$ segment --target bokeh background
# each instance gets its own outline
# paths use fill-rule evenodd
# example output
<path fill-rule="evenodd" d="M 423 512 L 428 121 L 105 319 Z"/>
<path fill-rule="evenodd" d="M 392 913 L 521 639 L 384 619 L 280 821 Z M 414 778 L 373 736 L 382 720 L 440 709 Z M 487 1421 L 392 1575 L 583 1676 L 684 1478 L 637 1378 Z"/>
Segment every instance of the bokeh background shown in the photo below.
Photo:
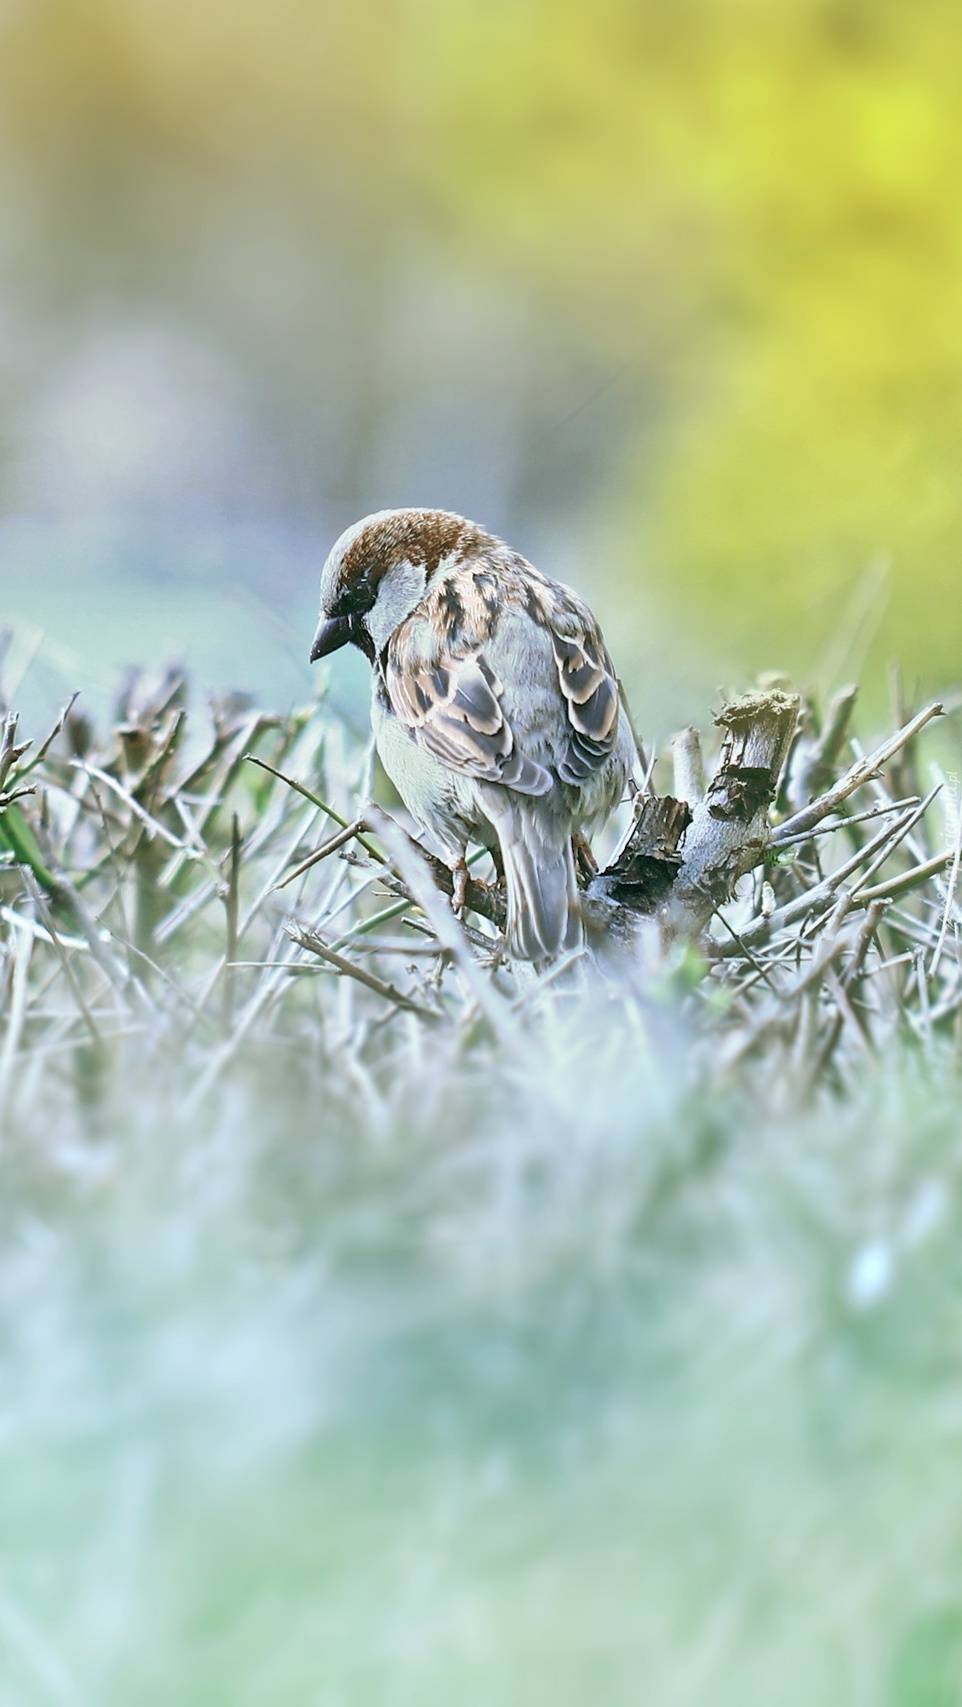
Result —
<path fill-rule="evenodd" d="M 282 706 L 305 696 L 318 567 L 335 533 L 362 512 L 402 502 L 453 506 L 484 521 L 596 600 L 645 728 L 704 715 L 704 695 L 770 667 L 818 684 L 859 671 L 880 697 L 886 662 L 899 655 L 909 684 L 934 689 L 958 676 L 962 636 L 958 567 L 962 530 L 962 17 L 949 0 L 389 0 L 231 0 L 2 0 L 0 33 L 0 600 L 18 630 L 8 678 L 33 660 L 23 694 L 53 700 L 75 685 L 103 703 L 122 665 L 185 659 L 205 682 L 249 688 Z"/>
<path fill-rule="evenodd" d="M 471 1033 L 404 1033 L 354 1012 L 348 980 L 305 979 L 288 1009 L 257 1008 L 261 960 L 240 968 L 249 1031 L 217 1029 L 224 919 L 211 870 L 206 910 L 181 906 L 198 868 L 179 865 L 157 972 L 129 940 L 160 841 L 111 848 L 83 893 L 131 973 L 121 996 L 97 995 L 106 1044 L 90 1048 L 14 870 L 1 890 L 0 1251 L 0 1707 L 960 1707 L 962 1685 L 960 1032 L 927 1028 L 858 1073 L 850 1096 L 800 1109 L 766 1066 L 723 1089 L 691 1042 L 685 981 L 546 1015 L 496 1054 Z M 866 739 L 898 657 L 909 698 L 962 676 L 962 11 L 957 0 L 0 0 L 0 630 L 11 629 L 2 682 L 33 737 L 73 688 L 106 713 L 125 667 L 185 661 L 202 686 L 249 689 L 279 712 L 307 700 L 318 569 L 337 532 L 369 509 L 418 502 L 462 509 L 586 592 L 598 609 L 646 737 L 707 720 L 719 689 L 777 668 L 820 690 L 861 675 Z M 271 900 L 240 952 L 272 959 L 290 897 L 335 921 L 350 872 L 323 867 Z M 335 717 L 316 718 L 311 763 L 343 812 L 357 799 L 362 757 Z M 364 725 L 365 665 L 337 657 L 330 702 Z M 244 824 L 282 834 L 261 774 L 235 785 Z M 957 724 L 948 724 L 946 840 L 957 835 Z M 246 843 L 241 884 L 268 896 Z"/>

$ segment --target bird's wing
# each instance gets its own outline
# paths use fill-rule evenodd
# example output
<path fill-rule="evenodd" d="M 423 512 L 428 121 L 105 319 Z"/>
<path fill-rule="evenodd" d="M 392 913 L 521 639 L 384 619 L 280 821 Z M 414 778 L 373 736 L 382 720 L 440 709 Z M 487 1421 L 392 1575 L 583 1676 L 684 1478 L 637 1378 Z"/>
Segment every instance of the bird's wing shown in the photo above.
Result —
<path fill-rule="evenodd" d="M 497 782 L 522 794 L 543 795 L 552 788 L 550 771 L 520 751 L 502 705 L 503 686 L 480 650 L 459 658 L 441 647 L 431 647 L 433 655 L 424 656 L 423 624 L 407 622 L 394 632 L 384 664 L 385 686 L 395 714 L 420 745 L 451 768 L 482 781 Z"/>
<path fill-rule="evenodd" d="M 618 732 L 619 692 L 612 662 L 592 613 L 572 591 L 529 568 L 505 577 L 501 612 L 491 598 L 490 577 L 473 563 L 431 599 L 428 613 L 413 615 L 393 633 L 383 665 L 386 689 L 397 718 L 425 748 L 454 769 L 483 781 L 498 782 L 523 794 L 542 795 L 552 787 L 552 769 L 564 783 L 579 786 L 610 757 Z M 535 696 L 560 694 L 557 735 L 543 764 L 518 749 L 527 734 L 515 675 L 529 673 L 539 659 L 546 678 Z M 531 644 L 518 646 L 517 622 L 532 624 Z M 510 642 L 503 626 L 510 609 Z M 512 710 L 514 728 L 505 708 L 505 699 Z M 544 728 L 537 745 L 544 746 Z"/>
<path fill-rule="evenodd" d="M 577 787 L 605 763 L 613 749 L 618 731 L 619 690 L 614 668 L 599 628 L 590 610 L 567 588 L 549 581 L 539 592 L 538 603 L 540 618 L 550 637 L 565 714 L 566 748 L 559 754 L 555 767 L 561 780 Z"/>

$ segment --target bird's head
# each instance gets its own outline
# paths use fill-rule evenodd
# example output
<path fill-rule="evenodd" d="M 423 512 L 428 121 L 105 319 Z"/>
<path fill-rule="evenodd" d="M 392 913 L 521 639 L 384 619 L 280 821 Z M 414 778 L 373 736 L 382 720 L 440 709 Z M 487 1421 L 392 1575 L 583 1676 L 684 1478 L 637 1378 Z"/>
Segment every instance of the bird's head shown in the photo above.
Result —
<path fill-rule="evenodd" d="M 448 511 L 413 509 L 386 510 L 367 516 L 346 530 L 334 544 L 322 571 L 320 590 L 320 616 L 310 654 L 312 663 L 348 643 L 356 644 L 372 662 L 381 652 L 396 628 L 412 613 L 439 569 L 458 560 L 468 546 L 488 537 L 464 518 Z"/>

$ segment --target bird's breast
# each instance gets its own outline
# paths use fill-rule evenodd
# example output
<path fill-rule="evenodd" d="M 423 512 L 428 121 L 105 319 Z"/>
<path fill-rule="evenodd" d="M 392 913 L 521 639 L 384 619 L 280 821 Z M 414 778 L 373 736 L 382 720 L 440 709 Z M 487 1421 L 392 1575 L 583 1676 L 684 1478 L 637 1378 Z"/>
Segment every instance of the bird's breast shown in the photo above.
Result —
<path fill-rule="evenodd" d="M 469 839 L 488 841 L 488 823 L 484 813 L 476 781 L 444 764 L 423 748 L 397 718 L 381 683 L 380 691 L 376 684 L 372 699 L 372 722 L 377 752 L 384 770 L 413 818 L 445 852 L 461 852 Z"/>

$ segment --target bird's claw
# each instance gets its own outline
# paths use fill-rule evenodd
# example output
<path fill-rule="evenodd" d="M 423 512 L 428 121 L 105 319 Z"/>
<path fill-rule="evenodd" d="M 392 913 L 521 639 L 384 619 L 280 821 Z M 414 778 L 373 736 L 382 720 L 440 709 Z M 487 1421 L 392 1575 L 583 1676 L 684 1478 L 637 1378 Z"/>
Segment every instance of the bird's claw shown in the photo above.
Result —
<path fill-rule="evenodd" d="M 452 895 L 452 907 L 455 913 L 461 914 L 465 906 L 469 873 L 466 861 L 462 856 L 452 868 L 452 878 L 453 882 Z"/>
<path fill-rule="evenodd" d="M 597 872 L 598 866 L 587 839 L 583 836 L 576 833 L 573 837 L 573 850 L 577 869 L 584 882 L 588 883 Z"/>

